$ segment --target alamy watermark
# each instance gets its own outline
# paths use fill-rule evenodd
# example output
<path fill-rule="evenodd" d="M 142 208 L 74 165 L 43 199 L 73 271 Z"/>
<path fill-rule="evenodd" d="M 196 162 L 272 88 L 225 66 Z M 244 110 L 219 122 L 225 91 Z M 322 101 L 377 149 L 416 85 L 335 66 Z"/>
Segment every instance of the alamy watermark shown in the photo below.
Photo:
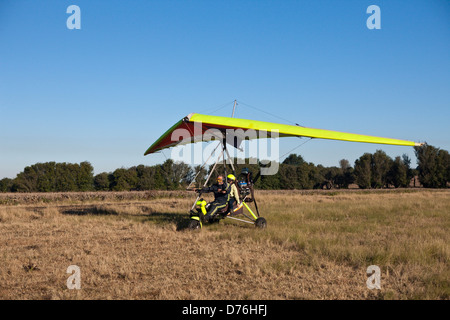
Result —
<path fill-rule="evenodd" d="M 80 268 L 76 265 L 71 265 L 67 268 L 66 273 L 68 273 L 72 275 L 68 277 L 66 284 L 68 289 L 77 289 L 77 290 L 81 289 L 81 272 Z"/>
<path fill-rule="evenodd" d="M 377 29 L 381 29 L 381 10 L 379 6 L 375 5 L 371 5 L 366 8 L 366 13 L 371 15 L 366 19 L 366 25 L 369 30 Z M 71 14 L 66 21 L 66 25 L 69 30 L 77 29 L 81 29 L 81 10 L 79 6 L 75 5 L 71 5 L 67 7 L 66 12 L 67 14 Z"/>
<path fill-rule="evenodd" d="M 66 13 L 71 14 L 67 19 L 66 21 L 66 25 L 69 30 L 77 29 L 81 29 L 81 10 L 79 6 L 75 5 L 69 5 L 71 6 L 67 7 Z"/>
<path fill-rule="evenodd" d="M 258 160 L 263 165 L 261 168 L 261 175 L 273 175 L 277 173 L 279 168 L 279 130 L 273 130 L 234 129 L 226 128 L 228 129 L 209 128 L 203 132 L 203 126 L 201 122 L 196 122 L 193 127 L 193 132 L 191 129 L 179 128 L 173 131 L 171 135 L 171 141 L 174 142 L 176 147 L 172 149 L 171 155 L 171 159 L 193 165 L 205 163 L 208 159 L 217 159 L 225 156 L 227 163 L 234 161 L 238 164 L 245 164 L 245 158 L 247 158 L 250 164 L 258 164 Z M 218 140 L 219 144 L 212 143 L 205 146 L 199 143 L 191 143 L 200 141 L 207 142 Z M 225 150 L 219 146 L 233 146 Z"/>
<path fill-rule="evenodd" d="M 377 29 L 381 29 L 381 10 L 379 6 L 375 5 L 371 5 L 367 8 L 366 12 L 367 14 L 371 14 L 372 15 L 368 17 L 366 21 L 366 25 L 369 30 Z"/>
<path fill-rule="evenodd" d="M 367 288 L 371 290 L 376 289 L 381 289 L 381 271 L 379 267 L 375 265 L 372 265 L 367 268 L 366 273 L 371 275 L 370 276 L 366 281 L 367 287 Z"/>

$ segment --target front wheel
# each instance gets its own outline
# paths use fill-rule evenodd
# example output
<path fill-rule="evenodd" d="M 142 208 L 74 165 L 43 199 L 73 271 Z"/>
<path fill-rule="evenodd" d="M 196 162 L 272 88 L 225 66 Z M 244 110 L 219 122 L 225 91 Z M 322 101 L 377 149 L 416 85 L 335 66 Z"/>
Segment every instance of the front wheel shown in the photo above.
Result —
<path fill-rule="evenodd" d="M 261 217 L 259 217 L 255 222 L 255 227 L 259 228 L 260 229 L 265 229 L 267 226 L 267 222 L 265 218 Z"/>
<path fill-rule="evenodd" d="M 188 224 L 188 229 L 193 230 L 197 230 L 201 229 L 202 225 L 201 227 L 201 222 L 197 220 L 193 219 L 190 219 L 189 223 Z"/>

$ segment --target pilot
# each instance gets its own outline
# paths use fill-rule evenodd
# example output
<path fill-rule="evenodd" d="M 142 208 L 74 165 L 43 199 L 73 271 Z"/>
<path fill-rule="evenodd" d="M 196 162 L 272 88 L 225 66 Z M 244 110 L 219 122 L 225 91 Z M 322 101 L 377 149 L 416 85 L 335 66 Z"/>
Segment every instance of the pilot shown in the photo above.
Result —
<path fill-rule="evenodd" d="M 235 176 L 233 174 L 229 174 L 227 177 L 228 186 L 229 184 L 230 186 L 230 190 L 228 204 L 228 212 L 232 212 L 233 210 L 234 204 L 240 204 L 240 199 L 238 189 L 235 182 L 236 180 Z"/>
<path fill-rule="evenodd" d="M 209 205 L 207 214 L 204 217 L 206 221 L 210 222 L 214 216 L 218 211 L 218 210 L 222 209 L 226 207 L 228 203 L 230 191 L 230 185 L 225 182 L 222 175 L 217 176 L 217 183 L 209 187 L 205 187 L 196 191 L 198 192 L 205 193 L 214 192 L 214 201 Z"/>

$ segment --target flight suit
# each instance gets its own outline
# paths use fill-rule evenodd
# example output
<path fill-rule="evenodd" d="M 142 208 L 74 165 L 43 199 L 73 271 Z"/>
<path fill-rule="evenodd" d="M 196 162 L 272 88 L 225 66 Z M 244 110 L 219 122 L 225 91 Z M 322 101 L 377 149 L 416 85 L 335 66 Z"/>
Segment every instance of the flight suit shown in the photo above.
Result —
<path fill-rule="evenodd" d="M 233 209 L 234 203 L 238 204 L 240 203 L 240 199 L 239 194 L 237 187 L 234 183 L 231 183 L 229 198 L 228 203 L 229 206 L 228 211 L 232 213 Z"/>
<path fill-rule="evenodd" d="M 218 210 L 222 209 L 226 207 L 229 199 L 230 191 L 230 185 L 225 182 L 222 184 L 215 184 L 210 187 L 206 187 L 202 189 L 202 193 L 206 193 L 213 192 L 214 194 L 214 201 L 210 205 L 207 213 L 205 217 L 207 221 L 216 214 Z"/>

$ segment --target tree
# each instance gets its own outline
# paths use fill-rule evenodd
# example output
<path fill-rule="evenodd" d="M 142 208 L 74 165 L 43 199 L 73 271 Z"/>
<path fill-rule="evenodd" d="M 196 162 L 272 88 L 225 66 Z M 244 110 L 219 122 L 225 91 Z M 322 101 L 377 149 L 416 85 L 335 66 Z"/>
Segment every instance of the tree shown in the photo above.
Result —
<path fill-rule="evenodd" d="M 56 162 L 48 162 L 46 163 L 38 163 L 33 166 L 35 172 L 37 176 L 36 191 L 41 192 L 50 192 L 55 191 L 55 187 L 57 178 L 56 173 Z"/>
<path fill-rule="evenodd" d="M 372 155 L 369 153 L 364 153 L 366 154 L 362 155 L 359 159 L 355 160 L 354 170 L 355 172 L 355 181 L 358 186 L 363 189 L 369 188 L 371 187 L 372 163 Z"/>
<path fill-rule="evenodd" d="M 422 145 L 424 146 L 418 146 L 414 147 L 416 156 L 417 156 L 419 180 L 424 187 L 431 188 L 445 188 L 450 180 L 449 172 L 450 170 L 450 156 L 448 151 L 437 148 L 427 144 Z"/>
<path fill-rule="evenodd" d="M 344 183 L 343 187 L 346 188 L 348 188 L 350 184 L 352 184 L 354 183 L 356 178 L 355 179 L 354 168 L 350 167 L 344 172 Z"/>
<path fill-rule="evenodd" d="M 180 184 L 189 174 L 190 167 L 186 164 L 181 162 L 176 163 L 171 159 L 167 159 L 161 166 L 161 173 L 164 180 L 165 189 L 170 190 L 174 190 L 179 188 Z"/>
<path fill-rule="evenodd" d="M 86 162 L 81 162 L 79 166 L 78 165 L 77 186 L 77 191 L 90 191 L 94 190 L 94 180 L 93 173 L 94 169 L 92 165 L 88 162 L 84 161 Z"/>
<path fill-rule="evenodd" d="M 334 187 L 338 187 L 340 188 L 343 183 L 343 178 L 342 171 L 340 168 L 333 166 L 335 167 L 330 167 L 326 168 L 325 175 L 325 177 L 327 185 L 327 189 L 333 188 Z"/>
<path fill-rule="evenodd" d="M 348 188 L 350 184 L 354 183 L 355 179 L 354 173 L 354 169 L 350 166 L 349 160 L 343 159 L 339 161 L 341 172 L 336 178 L 336 182 L 337 184 L 340 188 Z"/>
<path fill-rule="evenodd" d="M 301 155 L 291 154 L 281 163 L 283 164 L 299 166 L 305 163 L 305 162 L 302 156 Z"/>
<path fill-rule="evenodd" d="M 110 187 L 109 174 L 105 172 L 99 174 L 94 177 L 94 187 L 96 191 L 106 191 L 110 190 Z"/>
<path fill-rule="evenodd" d="M 57 178 L 55 182 L 55 191 L 61 192 L 68 191 L 78 191 L 77 181 L 78 171 L 78 164 L 62 163 L 57 163 L 55 167 L 55 174 Z"/>
<path fill-rule="evenodd" d="M 448 186 L 450 179 L 450 153 L 426 144 L 415 149 L 418 165 L 417 170 L 411 168 L 411 160 L 406 154 L 397 157 L 393 160 L 382 151 L 378 149 L 374 154 L 366 153 L 356 160 L 353 169 L 350 165 L 349 161 L 345 159 L 339 160 L 339 167 L 326 167 L 306 162 L 301 155 L 291 154 L 278 166 L 278 172 L 272 175 L 263 175 L 255 183 L 256 189 L 307 189 L 328 187 L 348 188 L 349 184 L 356 182 L 360 188 L 381 188 L 391 185 L 395 187 L 407 187 L 412 178 L 417 174 L 421 183 L 424 187 L 441 188 Z M 94 177 L 92 165 L 88 162 L 83 162 L 79 164 L 50 162 L 44 163 L 37 163 L 27 167 L 13 179 L 3 178 L 0 182 L 0 192 L 47 192 L 105 190 L 125 191 L 130 190 L 174 190 L 189 183 L 196 177 L 195 183 L 197 187 L 202 186 L 208 173 L 212 170 L 213 165 L 209 166 L 209 170 L 200 166 L 193 168 L 186 163 L 178 162 L 169 159 L 161 165 L 149 166 L 140 165 L 136 167 L 118 169 L 111 173 L 100 173 Z M 234 173 L 239 180 L 242 168 L 248 168 L 253 174 L 254 179 L 263 167 L 273 166 L 273 163 L 268 164 L 253 158 L 245 159 L 230 159 L 234 165 L 235 173 L 228 162 L 226 166 L 227 173 Z M 210 179 L 209 184 L 215 183 L 216 176 L 223 173 L 223 163 L 219 162 Z"/>
<path fill-rule="evenodd" d="M 394 185 L 395 188 L 402 187 L 406 187 L 409 185 L 410 179 L 408 179 L 408 166 L 400 156 L 397 156 L 392 163 L 391 167 L 387 175 L 387 182 L 390 184 Z"/>
<path fill-rule="evenodd" d="M 372 171 L 371 178 L 371 186 L 374 188 L 380 188 L 387 187 L 388 182 L 387 181 L 387 177 L 392 163 L 392 159 L 387 156 L 385 152 L 381 150 L 377 150 L 372 156 L 372 160 L 371 167 Z"/>
<path fill-rule="evenodd" d="M 46 163 L 39 163 L 26 167 L 23 172 L 19 173 L 13 181 L 11 190 L 15 192 L 53 192 L 76 191 L 89 191 L 94 189 L 93 172 L 93 166 L 88 162 L 83 162 L 79 164 L 63 163 L 48 162 Z"/>
<path fill-rule="evenodd" d="M 36 192 L 37 190 L 37 182 L 38 176 L 33 166 L 28 166 L 24 168 L 24 171 L 18 174 L 13 183 L 12 190 L 14 192 Z"/>
<path fill-rule="evenodd" d="M 263 175 L 255 185 L 258 189 L 269 190 L 276 190 L 281 189 L 280 179 L 278 174 L 274 174 L 276 175 Z"/>
<path fill-rule="evenodd" d="M 437 166 L 438 176 L 438 180 L 439 182 L 438 187 L 443 188 L 447 187 L 447 186 L 450 181 L 450 155 L 448 151 L 440 149 L 438 153 Z"/>
<path fill-rule="evenodd" d="M 113 172 L 113 180 L 111 184 L 111 189 L 114 191 L 126 191 L 135 190 L 137 187 L 138 181 L 136 167 L 134 167 L 127 169 L 123 168 L 117 169 Z"/>
<path fill-rule="evenodd" d="M 405 166 L 406 166 L 407 174 L 406 173 L 408 183 L 407 185 L 408 187 L 411 181 L 417 174 L 417 170 L 412 168 L 411 167 L 411 161 L 410 157 L 406 154 L 403 154 L 402 156 L 402 160 Z"/>
<path fill-rule="evenodd" d="M 172 164 L 172 175 L 171 179 L 176 188 L 177 188 L 181 185 L 188 185 L 193 178 L 193 171 L 191 167 L 187 164 L 179 161 Z"/>
<path fill-rule="evenodd" d="M 298 180 L 296 167 L 295 165 L 285 164 L 281 164 L 281 165 L 278 172 L 279 178 L 279 184 L 281 189 L 298 189 L 299 187 L 299 182 Z"/>
<path fill-rule="evenodd" d="M 191 180 L 192 183 L 192 180 L 195 187 L 199 187 L 202 186 L 206 179 L 207 175 L 208 172 L 204 166 L 196 165 L 198 166 L 195 166 L 192 175 L 193 173 L 193 176 Z M 195 177 L 195 181 L 193 181 L 194 179 Z"/>
<path fill-rule="evenodd" d="M 136 190 L 150 190 L 165 189 L 165 183 L 161 173 L 161 166 L 155 165 L 157 166 L 148 166 L 140 165 L 136 167 L 137 177 L 138 180 Z"/>
<path fill-rule="evenodd" d="M 316 183 L 317 173 L 316 167 L 313 163 L 309 163 L 305 162 L 303 163 L 297 167 L 297 176 L 299 183 L 299 188 L 302 189 L 312 189 Z"/>
<path fill-rule="evenodd" d="M 13 180 L 9 178 L 2 178 L 4 179 L 0 180 L 0 192 L 11 192 L 13 183 Z"/>
<path fill-rule="evenodd" d="M 344 172 L 350 168 L 351 166 L 348 160 L 346 159 L 342 159 L 339 161 L 339 165 L 342 171 L 343 172 Z"/>

